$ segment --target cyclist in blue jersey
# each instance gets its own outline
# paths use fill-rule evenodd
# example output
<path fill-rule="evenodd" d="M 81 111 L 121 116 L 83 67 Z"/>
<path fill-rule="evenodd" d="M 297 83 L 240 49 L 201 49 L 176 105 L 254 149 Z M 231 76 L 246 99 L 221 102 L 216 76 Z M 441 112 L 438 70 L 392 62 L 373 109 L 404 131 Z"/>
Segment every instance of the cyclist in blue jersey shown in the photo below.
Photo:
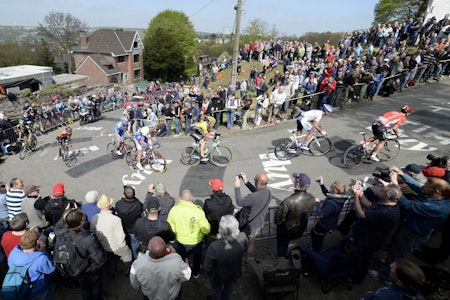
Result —
<path fill-rule="evenodd" d="M 127 133 L 129 133 L 128 126 L 127 128 L 128 122 L 127 117 L 123 116 L 120 118 L 120 122 L 115 125 L 114 130 L 114 135 L 116 142 L 115 141 L 116 151 L 118 155 L 122 155 L 120 148 L 121 142 L 125 141 L 124 140 L 124 135 L 126 130 Z"/>
<path fill-rule="evenodd" d="M 133 136 L 134 142 L 136 146 L 137 152 L 137 157 L 136 155 L 137 162 L 136 166 L 139 170 L 143 171 L 144 169 L 141 163 L 140 163 L 143 153 L 143 148 L 149 148 L 153 147 L 153 143 L 158 144 L 159 142 L 154 139 L 150 137 L 150 130 L 148 126 L 145 126 L 138 129 L 137 133 Z M 149 169 L 149 166 L 145 166 L 148 167 Z"/>

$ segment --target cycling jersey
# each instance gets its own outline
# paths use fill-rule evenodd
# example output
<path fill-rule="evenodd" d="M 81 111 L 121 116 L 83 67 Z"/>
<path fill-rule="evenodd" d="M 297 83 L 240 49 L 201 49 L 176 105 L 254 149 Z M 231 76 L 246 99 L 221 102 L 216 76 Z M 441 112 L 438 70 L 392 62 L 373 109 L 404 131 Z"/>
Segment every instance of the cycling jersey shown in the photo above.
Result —
<path fill-rule="evenodd" d="M 310 123 L 314 121 L 318 122 L 322 119 L 323 115 L 323 114 L 322 110 L 310 110 L 303 113 L 297 119 L 297 131 L 302 131 L 304 128 L 306 131 L 310 131 L 313 127 Z"/>
<path fill-rule="evenodd" d="M 139 129 L 136 134 L 133 137 L 137 150 L 142 150 L 141 138 L 142 139 L 144 139 L 144 141 L 147 147 L 151 147 L 151 143 L 149 143 L 149 138 L 143 134 L 142 133 Z"/>
<path fill-rule="evenodd" d="M 406 118 L 404 114 L 400 112 L 396 111 L 389 111 L 380 116 L 375 121 L 389 128 L 395 125 L 399 126 L 406 122 Z"/>
<path fill-rule="evenodd" d="M 200 121 L 195 123 L 194 126 L 199 133 L 203 135 L 205 135 L 209 132 L 208 127 L 208 123 L 205 119 L 204 121 Z M 212 127 L 215 125 L 216 121 L 214 117 L 209 116 L 208 119 L 210 120 L 211 126 Z"/>
<path fill-rule="evenodd" d="M 123 139 L 124 136 L 124 132 L 126 128 L 124 124 L 121 122 L 120 122 L 116 124 L 114 128 L 114 132 L 119 134 Z"/>
<path fill-rule="evenodd" d="M 64 129 L 60 131 L 57 136 L 60 139 L 65 139 L 70 138 L 72 134 L 70 132 L 70 134 Z"/>

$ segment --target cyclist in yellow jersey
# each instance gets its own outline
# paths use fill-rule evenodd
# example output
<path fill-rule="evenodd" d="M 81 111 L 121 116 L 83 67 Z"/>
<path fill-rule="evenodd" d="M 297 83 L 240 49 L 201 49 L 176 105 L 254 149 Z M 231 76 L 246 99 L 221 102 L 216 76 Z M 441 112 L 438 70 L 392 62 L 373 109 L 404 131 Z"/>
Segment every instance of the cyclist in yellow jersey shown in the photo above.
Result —
<path fill-rule="evenodd" d="M 200 154 L 203 161 L 208 159 L 204 157 L 206 139 L 214 139 L 215 133 L 214 126 L 216 122 L 215 118 L 211 116 L 206 116 L 203 112 L 200 115 L 200 120 L 193 125 L 193 129 L 195 129 L 195 132 L 191 134 L 195 141 L 199 143 L 200 147 Z"/>

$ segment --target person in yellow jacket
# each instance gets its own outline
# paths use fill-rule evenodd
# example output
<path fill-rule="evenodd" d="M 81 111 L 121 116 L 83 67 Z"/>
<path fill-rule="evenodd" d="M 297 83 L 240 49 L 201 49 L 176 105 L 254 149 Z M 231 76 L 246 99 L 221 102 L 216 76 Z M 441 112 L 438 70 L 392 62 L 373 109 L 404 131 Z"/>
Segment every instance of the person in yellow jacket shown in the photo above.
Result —
<path fill-rule="evenodd" d="M 194 203 L 194 198 L 190 190 L 186 189 L 181 192 L 181 198 L 178 204 L 172 207 L 168 215 L 167 220 L 176 236 L 176 238 L 178 245 L 177 253 L 181 255 L 182 259 L 185 260 L 192 255 L 193 259 L 192 263 L 193 265 L 192 270 L 194 278 L 198 278 L 200 274 L 201 256 L 203 237 L 210 232 L 210 225 L 202 208 Z"/>

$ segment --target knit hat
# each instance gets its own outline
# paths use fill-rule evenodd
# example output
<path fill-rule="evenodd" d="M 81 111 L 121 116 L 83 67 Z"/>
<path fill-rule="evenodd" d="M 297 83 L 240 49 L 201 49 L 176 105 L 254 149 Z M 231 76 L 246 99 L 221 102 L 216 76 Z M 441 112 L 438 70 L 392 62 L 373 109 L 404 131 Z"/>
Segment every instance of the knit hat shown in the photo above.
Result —
<path fill-rule="evenodd" d="M 158 211 L 160 207 L 160 203 L 157 197 L 152 197 L 147 201 L 145 202 L 145 206 L 144 208 L 150 212 L 156 212 Z"/>
<path fill-rule="evenodd" d="M 99 199 L 97 203 L 97 205 L 100 209 L 105 208 L 106 208 L 112 205 L 113 201 L 113 199 L 103 194 L 102 194 Z"/>
<path fill-rule="evenodd" d="M 56 197 L 60 197 L 64 195 L 65 191 L 64 190 L 64 184 L 62 183 L 57 183 L 53 188 L 52 192 L 52 196 Z"/>
<path fill-rule="evenodd" d="M 210 185 L 212 190 L 217 192 L 223 190 L 224 185 L 222 181 L 220 179 L 216 178 L 214 179 L 209 181 L 209 185 Z"/>
<path fill-rule="evenodd" d="M 156 183 L 154 187 L 155 192 L 158 194 L 162 194 L 166 193 L 166 188 L 164 184 L 162 183 Z"/>
<path fill-rule="evenodd" d="M 309 185 L 310 185 L 311 181 L 309 177 L 309 176 L 304 173 L 293 173 L 292 176 L 294 179 L 295 183 L 298 183 L 301 187 L 305 187 Z"/>
<path fill-rule="evenodd" d="M 94 191 L 90 191 L 86 193 L 85 198 L 86 203 L 96 203 L 96 202 L 98 198 L 98 192 L 93 190 Z"/>
<path fill-rule="evenodd" d="M 36 248 L 37 241 L 39 237 L 38 233 L 36 230 L 32 229 L 27 231 L 21 236 L 20 241 L 20 247 L 25 250 L 34 248 L 35 246 Z"/>
<path fill-rule="evenodd" d="M 407 171 L 411 172 L 415 174 L 418 174 L 422 172 L 422 169 L 416 164 L 410 164 L 408 165 L 404 168 L 401 170 L 406 171 Z"/>

